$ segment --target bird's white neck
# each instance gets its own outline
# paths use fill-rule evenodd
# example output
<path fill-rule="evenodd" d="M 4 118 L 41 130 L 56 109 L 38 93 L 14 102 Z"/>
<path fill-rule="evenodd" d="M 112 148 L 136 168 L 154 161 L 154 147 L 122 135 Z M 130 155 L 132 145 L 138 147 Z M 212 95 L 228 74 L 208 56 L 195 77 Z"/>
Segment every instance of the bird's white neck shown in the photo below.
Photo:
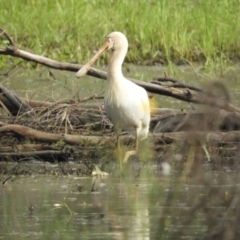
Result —
<path fill-rule="evenodd" d="M 112 53 L 108 66 L 108 70 L 107 77 L 108 86 L 105 94 L 106 98 L 109 103 L 110 104 L 114 103 L 119 107 L 122 103 L 121 99 L 124 99 L 125 90 L 123 82 L 126 79 L 123 77 L 122 70 L 122 66 L 127 50 L 125 52 L 124 49 L 118 49 L 118 51 L 114 50 Z"/>
<path fill-rule="evenodd" d="M 123 78 L 122 70 L 122 66 L 125 56 L 127 52 L 127 50 L 123 49 L 113 50 L 108 66 L 108 78 L 109 84 L 115 84 L 117 83 L 119 79 Z"/>

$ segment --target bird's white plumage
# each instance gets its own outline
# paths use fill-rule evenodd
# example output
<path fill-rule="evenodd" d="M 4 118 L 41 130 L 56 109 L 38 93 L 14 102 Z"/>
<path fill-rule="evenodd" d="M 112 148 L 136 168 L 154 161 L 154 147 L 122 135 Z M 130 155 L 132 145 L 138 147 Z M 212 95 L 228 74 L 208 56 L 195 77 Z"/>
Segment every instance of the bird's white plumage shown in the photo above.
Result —
<path fill-rule="evenodd" d="M 94 62 L 105 50 L 109 49 L 113 50 L 109 61 L 107 75 L 107 86 L 104 103 L 107 115 L 113 124 L 118 137 L 120 130 L 136 130 L 136 145 L 138 146 L 137 142 L 138 138 L 146 138 L 149 130 L 150 116 L 150 108 L 148 96 L 146 90 L 125 78 L 122 73 L 122 65 L 128 49 L 128 43 L 127 39 L 123 33 L 119 32 L 113 32 L 109 34 L 105 43 L 95 56 L 81 69 L 78 71 L 77 76 L 79 77 L 85 74 Z"/>
<path fill-rule="evenodd" d="M 133 130 L 137 128 L 138 134 L 141 138 L 145 138 L 147 136 L 150 118 L 149 107 L 148 96 L 145 90 L 132 82 L 123 77 L 119 78 L 119 82 L 112 84 L 110 79 L 109 81 L 107 90 L 105 94 L 105 99 L 104 103 L 107 115 L 112 122 L 116 131 L 125 130 Z"/>

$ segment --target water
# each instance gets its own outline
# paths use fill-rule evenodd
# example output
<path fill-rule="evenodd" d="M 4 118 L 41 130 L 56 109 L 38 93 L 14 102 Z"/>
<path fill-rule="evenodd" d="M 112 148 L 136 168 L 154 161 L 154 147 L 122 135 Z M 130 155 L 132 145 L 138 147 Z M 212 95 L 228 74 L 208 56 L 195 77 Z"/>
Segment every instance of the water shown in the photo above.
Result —
<path fill-rule="evenodd" d="M 0 195 L 2 199 L 1 210 L 0 236 L 4 239 L 19 239 L 20 236 L 25 239 L 59 239 L 78 239 L 81 235 L 81 239 L 149 239 L 150 234 L 149 201 L 148 196 L 153 184 L 150 180 L 144 179 L 139 179 L 132 181 L 125 181 L 118 178 L 111 177 L 103 179 L 93 179 L 89 177 L 43 177 L 39 176 L 37 177 L 20 177 L 2 187 Z M 94 192 L 91 191 L 94 180 L 95 182 Z M 82 191 L 78 191 L 79 186 L 83 187 Z"/>
<path fill-rule="evenodd" d="M 7 72 L 7 70 L 0 70 L 0 81 L 2 85 L 16 92 L 17 94 L 28 99 L 51 101 L 62 99 L 82 99 L 94 95 L 103 94 L 105 87 L 105 81 L 86 76 L 80 79 L 75 78 L 75 73 L 45 68 L 38 68 L 33 70 L 29 70 L 25 68 L 15 68 L 6 75 L 1 75 Z M 240 100 L 239 95 L 240 85 L 238 84 L 240 73 L 239 69 L 239 64 L 234 64 L 225 68 L 224 73 L 218 71 L 211 73 L 205 73 L 202 66 L 187 66 L 175 67 L 172 69 L 162 66 L 137 66 L 130 64 L 124 64 L 123 70 L 125 77 L 134 78 L 140 80 L 150 81 L 157 77 L 161 77 L 165 75 L 193 85 L 194 86 L 205 88 L 205 84 L 213 80 L 218 80 L 226 85 L 230 92 L 231 100 L 236 106 L 240 106 Z M 192 109 L 192 107 L 189 103 L 185 103 L 179 100 L 163 96 L 153 95 L 158 107 L 163 107 Z M 106 66 L 100 69 L 106 70 Z"/>
<path fill-rule="evenodd" d="M 211 198 L 211 189 L 206 190 L 204 183 L 194 184 L 188 181 L 179 187 L 174 188 L 174 175 L 166 176 L 155 174 L 152 167 L 142 167 L 140 175 L 136 178 L 130 176 L 120 177 L 116 175 L 111 175 L 106 178 L 97 178 L 74 176 L 19 176 L 10 180 L 0 188 L 0 196 L 1 200 L 0 209 L 1 220 L 0 225 L 0 239 L 138 239 L 204 239 L 209 226 L 209 216 L 205 209 L 213 214 L 223 214 L 227 207 L 221 203 L 227 196 L 221 197 L 218 193 L 214 202 Z M 214 188 L 215 193 L 223 192 L 231 194 L 233 188 L 238 192 L 240 185 L 234 186 L 230 180 L 236 177 L 235 173 L 215 172 L 205 174 L 205 181 L 211 174 L 211 183 Z M 222 220 L 220 215 L 215 223 L 212 219 L 212 224 L 216 224 L 215 228 L 220 227 Z M 200 198 L 203 204 L 197 208 L 197 213 L 193 210 L 196 203 Z M 164 230 L 160 230 L 161 224 L 165 225 Z M 220 181 L 223 177 L 226 179 L 224 184 Z M 174 197 L 170 198 L 173 193 Z"/>

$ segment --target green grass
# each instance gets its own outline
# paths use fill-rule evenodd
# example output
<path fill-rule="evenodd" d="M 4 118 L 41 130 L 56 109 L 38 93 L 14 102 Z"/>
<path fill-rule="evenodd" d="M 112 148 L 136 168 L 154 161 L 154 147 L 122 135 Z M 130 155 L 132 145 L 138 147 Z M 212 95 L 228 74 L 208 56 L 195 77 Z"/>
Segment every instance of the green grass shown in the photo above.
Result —
<path fill-rule="evenodd" d="M 46 0 L 11 0 L 0 2 L 0 27 L 4 28 L 14 39 L 19 48 L 62 61 L 84 63 L 102 43 L 107 35 L 112 31 L 116 30 L 121 31 L 127 35 L 130 46 L 126 61 L 141 64 L 157 62 L 171 63 L 188 62 L 203 62 L 210 66 L 214 62 L 228 61 L 239 57 L 240 45 L 240 2 L 236 0 L 207 0 L 142 0 L 136 1 L 126 0 L 120 1 L 54 0 L 50 1 Z M 106 60 L 106 56 L 101 58 L 102 62 Z M 2 56 L 1 61 L 5 61 Z"/>

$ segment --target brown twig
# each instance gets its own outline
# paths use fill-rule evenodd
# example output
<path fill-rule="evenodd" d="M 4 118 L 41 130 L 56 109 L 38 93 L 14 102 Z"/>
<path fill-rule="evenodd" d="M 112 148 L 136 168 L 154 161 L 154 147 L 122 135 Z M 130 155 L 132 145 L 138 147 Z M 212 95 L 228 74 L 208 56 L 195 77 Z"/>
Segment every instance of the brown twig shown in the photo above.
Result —
<path fill-rule="evenodd" d="M 172 87 L 183 88 L 187 88 L 195 91 L 202 92 L 203 92 L 203 90 L 199 88 L 185 83 L 175 79 L 167 77 L 157 77 L 159 78 L 154 78 L 153 81 L 150 82 L 156 84 L 163 86 Z M 164 84 L 162 83 L 167 83 L 165 82 L 170 82 L 173 84 Z"/>
<path fill-rule="evenodd" d="M 10 36 L 4 29 L 0 28 L 0 36 L 2 36 L 2 35 L 6 37 L 9 42 L 9 45 L 13 46 L 14 48 L 15 46 L 14 42 Z"/>

